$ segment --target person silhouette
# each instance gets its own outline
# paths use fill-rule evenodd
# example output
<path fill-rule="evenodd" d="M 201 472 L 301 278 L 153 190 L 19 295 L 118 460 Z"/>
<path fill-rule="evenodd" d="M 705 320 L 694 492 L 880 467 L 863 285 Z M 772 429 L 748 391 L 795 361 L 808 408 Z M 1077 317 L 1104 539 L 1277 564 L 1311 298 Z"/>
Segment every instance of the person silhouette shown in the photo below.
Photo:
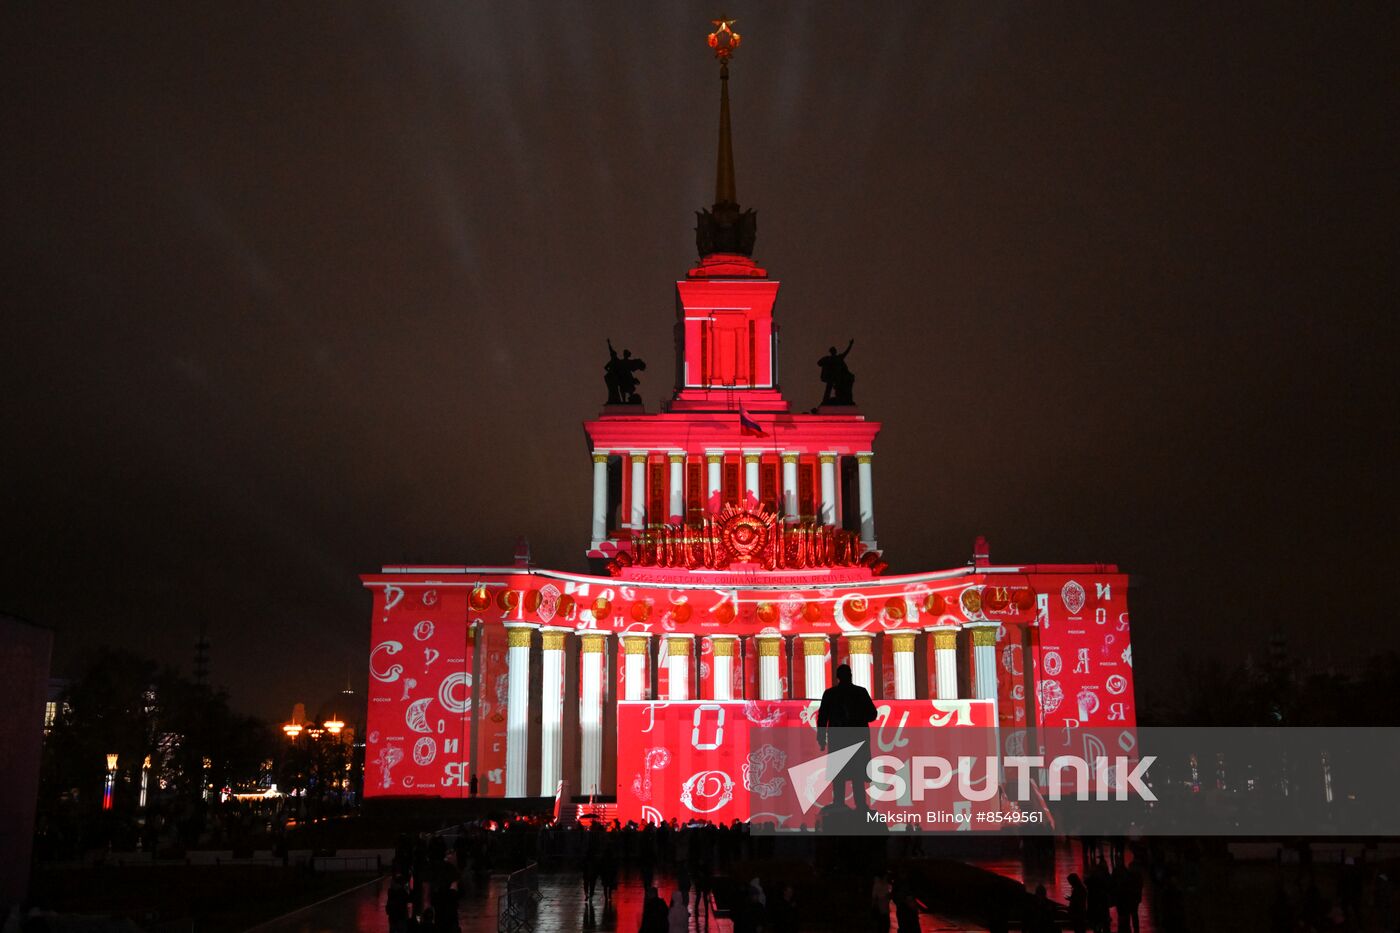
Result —
<path fill-rule="evenodd" d="M 829 347 L 828 355 L 820 359 L 818 363 L 825 387 L 821 405 L 853 405 L 853 387 L 854 377 L 844 361 L 851 350 L 854 342 L 852 338 L 844 352 L 838 353 L 834 346 Z"/>
<path fill-rule="evenodd" d="M 842 664 L 836 668 L 836 684 L 824 691 L 817 715 L 817 738 L 819 746 L 825 751 L 829 746 L 844 748 L 857 744 L 861 746 L 833 780 L 833 806 L 845 806 L 846 785 L 850 784 L 856 810 L 868 809 L 865 791 L 868 764 L 870 759 L 869 726 L 877 717 L 877 711 L 867 689 L 852 682 L 852 671 L 848 664 Z"/>

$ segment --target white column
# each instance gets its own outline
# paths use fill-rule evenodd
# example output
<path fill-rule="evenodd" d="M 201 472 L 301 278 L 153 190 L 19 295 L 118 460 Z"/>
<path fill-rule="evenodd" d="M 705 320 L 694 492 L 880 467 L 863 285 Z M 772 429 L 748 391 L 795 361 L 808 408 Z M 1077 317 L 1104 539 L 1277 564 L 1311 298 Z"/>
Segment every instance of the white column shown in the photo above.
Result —
<path fill-rule="evenodd" d="M 683 524 L 685 520 L 685 508 L 684 469 L 685 455 L 680 453 L 672 453 L 668 455 L 669 465 L 669 514 L 666 520 L 671 522 L 671 517 L 678 516 L 678 520 Z"/>
<path fill-rule="evenodd" d="M 666 637 L 668 678 L 667 699 L 674 701 L 685 701 L 691 699 L 690 690 L 690 681 L 691 677 L 690 664 L 694 636 L 687 635 L 669 634 Z"/>
<path fill-rule="evenodd" d="M 759 699 L 769 701 L 782 699 L 780 668 L 780 654 L 785 640 L 779 635 L 759 635 L 756 639 L 759 658 Z"/>
<path fill-rule="evenodd" d="M 508 651 L 508 692 L 505 797 L 523 797 L 527 795 L 528 746 L 529 742 L 530 654 L 531 639 L 534 625 L 507 625 Z"/>
<path fill-rule="evenodd" d="M 592 456 L 593 464 L 593 502 L 592 525 L 592 547 L 597 549 L 607 537 L 607 468 L 608 454 L 604 452 L 594 452 Z"/>
<path fill-rule="evenodd" d="M 589 632 L 582 635 L 580 655 L 581 661 L 579 722 L 581 742 L 580 790 L 581 794 L 592 794 L 598 791 L 601 780 L 603 706 L 603 664 L 605 656 L 605 634 Z"/>
<path fill-rule="evenodd" d="M 760 455 L 756 453 L 746 453 L 743 458 L 745 469 L 745 491 L 744 500 L 746 503 L 751 495 L 755 499 L 760 499 L 760 486 L 759 473 Z"/>
<path fill-rule="evenodd" d="M 650 638 L 648 633 L 627 633 L 620 636 L 624 653 L 624 700 L 645 700 L 649 698 L 649 688 L 646 665 Z"/>
<path fill-rule="evenodd" d="M 936 698 L 942 700 L 958 699 L 957 658 L 957 628 L 953 626 L 940 626 L 927 630 L 934 639 L 934 644 L 936 687 Z"/>
<path fill-rule="evenodd" d="M 719 701 L 733 700 L 733 664 L 738 642 L 737 636 L 725 635 L 711 636 L 712 650 L 712 670 L 711 674 L 712 692 L 712 699 Z"/>
<path fill-rule="evenodd" d="M 821 512 L 820 521 L 826 524 L 839 525 L 840 521 L 837 512 L 837 483 L 836 460 L 837 455 L 833 452 L 824 452 L 820 454 L 821 477 Z"/>
<path fill-rule="evenodd" d="M 631 504 L 630 527 L 636 530 L 644 529 L 646 522 L 646 469 L 647 453 L 635 451 L 630 454 L 631 470 Z"/>
<path fill-rule="evenodd" d="M 798 453 L 786 452 L 781 455 L 782 463 L 782 509 L 786 521 L 794 523 L 799 520 L 798 488 Z"/>
<path fill-rule="evenodd" d="M 722 467 L 723 453 L 711 451 L 706 453 L 707 468 L 705 508 L 708 512 L 722 488 Z"/>
<path fill-rule="evenodd" d="M 887 633 L 891 642 L 894 674 L 895 699 L 908 700 L 916 699 L 915 652 L 917 633 L 910 631 Z"/>
<path fill-rule="evenodd" d="M 873 697 L 874 661 L 872 650 L 873 636 L 866 634 L 851 634 L 846 636 L 847 648 L 853 683 L 864 687 Z"/>
<path fill-rule="evenodd" d="M 996 666 L 996 640 L 998 624 L 993 622 L 982 622 L 965 625 L 972 635 L 973 657 L 974 694 L 976 699 L 989 699 L 995 701 L 997 697 Z"/>
<path fill-rule="evenodd" d="M 565 630 L 556 628 L 542 630 L 542 696 L 540 796 L 552 797 L 556 793 L 559 782 L 562 778 L 562 745 L 563 691 L 564 687 L 563 668 Z"/>
<path fill-rule="evenodd" d="M 828 665 L 829 639 L 826 635 L 805 634 L 798 636 L 804 660 L 805 698 L 819 700 L 828 686 Z"/>
<path fill-rule="evenodd" d="M 860 536 L 863 543 L 872 550 L 877 548 L 875 533 L 873 509 L 872 467 L 873 452 L 861 452 L 857 454 L 858 468 L 859 503 L 861 527 Z"/>

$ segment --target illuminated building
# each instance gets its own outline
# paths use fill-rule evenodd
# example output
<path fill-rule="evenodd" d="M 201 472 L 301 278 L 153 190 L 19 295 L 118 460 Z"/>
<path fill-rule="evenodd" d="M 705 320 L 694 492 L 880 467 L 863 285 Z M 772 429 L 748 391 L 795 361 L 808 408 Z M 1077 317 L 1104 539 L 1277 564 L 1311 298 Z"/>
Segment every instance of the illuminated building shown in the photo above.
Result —
<path fill-rule="evenodd" d="M 629 787 L 649 787 L 657 765 L 634 732 L 638 701 L 665 702 L 707 728 L 761 720 L 768 708 L 804 709 L 831 684 L 834 667 L 845 662 L 883 706 L 970 711 L 999 727 L 1004 749 L 1019 750 L 1036 740 L 1037 730 L 1064 723 L 1132 729 L 1134 720 L 1126 577 L 1114 565 L 996 565 L 981 538 L 967 566 L 889 577 L 877 534 L 874 482 L 879 425 L 852 404 L 825 404 L 809 412 L 794 411 L 779 387 L 774 310 L 780 286 L 753 258 L 756 216 L 738 205 L 730 128 L 726 26 L 720 26 L 721 102 L 716 203 L 697 215 L 698 262 L 676 283 L 675 390 L 657 413 L 629 401 L 628 386 L 610 385 L 612 403 L 586 425 L 593 482 L 588 574 L 533 567 L 524 547 L 511 566 L 390 566 L 361 578 L 373 596 L 365 796 L 465 796 L 474 773 L 482 795 L 550 797 L 563 781 L 571 793 L 628 799 Z M 853 393 L 838 347 L 825 359 L 834 403 Z M 651 818 L 716 813 L 714 809 L 683 811 L 670 802 L 648 808 Z M 615 356 L 612 365 L 625 375 L 629 358 Z"/>

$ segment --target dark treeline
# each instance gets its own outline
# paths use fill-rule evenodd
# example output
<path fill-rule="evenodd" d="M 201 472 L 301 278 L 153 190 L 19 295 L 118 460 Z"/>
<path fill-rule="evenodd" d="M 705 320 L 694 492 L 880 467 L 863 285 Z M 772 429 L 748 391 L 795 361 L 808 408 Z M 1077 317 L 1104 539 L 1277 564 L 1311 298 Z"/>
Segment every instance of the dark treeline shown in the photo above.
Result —
<path fill-rule="evenodd" d="M 1396 683 L 1400 683 L 1400 656 L 1393 652 L 1373 656 L 1353 669 L 1317 668 L 1276 648 L 1260 662 L 1252 659 L 1230 666 L 1206 654 L 1194 653 L 1179 659 L 1176 688 L 1171 695 L 1138 696 L 1139 724 L 1146 726 L 1272 726 L 1295 727 L 1338 726 L 1374 727 L 1400 725 L 1400 714 L 1392 702 Z M 1328 637 L 1320 630 L 1318 638 Z"/>
<path fill-rule="evenodd" d="M 91 656 L 61 694 L 44 745 L 39 806 L 39 842 L 54 855 L 78 851 L 98 845 L 120 844 L 136 831 L 143 775 L 146 785 L 146 814 L 198 811 L 223 788 L 247 788 L 256 784 L 278 752 L 275 732 L 267 723 L 231 710 L 225 692 L 189 680 L 176 671 L 119 649 L 104 649 Z M 110 754 L 116 756 L 110 810 L 102 807 Z"/>

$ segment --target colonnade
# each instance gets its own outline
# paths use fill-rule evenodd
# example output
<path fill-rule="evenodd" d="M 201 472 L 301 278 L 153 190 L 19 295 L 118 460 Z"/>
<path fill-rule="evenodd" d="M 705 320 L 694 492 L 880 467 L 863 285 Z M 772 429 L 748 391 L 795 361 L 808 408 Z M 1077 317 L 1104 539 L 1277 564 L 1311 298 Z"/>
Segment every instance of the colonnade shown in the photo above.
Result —
<path fill-rule="evenodd" d="M 607 638 L 619 640 L 623 700 L 747 700 L 819 699 L 832 680 L 837 653 L 833 638 L 844 639 L 853 681 L 876 695 L 878 664 L 873 633 L 851 632 L 834 636 L 823 633 L 737 635 L 584 631 L 522 623 L 507 623 L 508 694 L 505 793 L 507 797 L 528 796 L 529 710 L 532 690 L 530 656 L 535 630 L 540 629 L 542 696 L 539 796 L 553 796 L 563 775 L 564 661 L 567 636 L 579 638 L 579 707 L 580 769 L 578 786 L 585 794 L 601 786 L 605 703 L 607 695 Z M 966 631 L 970 670 L 971 699 L 996 700 L 996 623 L 983 622 L 916 630 L 898 630 L 881 633 L 890 642 L 895 700 L 958 699 L 959 631 Z M 756 697 L 735 689 L 736 658 L 745 657 L 745 641 L 754 641 Z M 654 697 L 649 666 L 655 637 L 665 641 L 666 696 Z M 915 658 L 922 639 L 933 639 L 932 686 L 921 698 Z M 710 678 L 702 683 L 696 662 L 697 637 L 709 641 Z M 799 662 L 804 673 L 801 697 L 791 687 Z M 789 690 L 784 692 L 781 658 L 790 657 Z"/>
<path fill-rule="evenodd" d="M 592 453 L 593 470 L 592 547 L 597 549 L 609 536 L 607 463 L 611 456 L 622 456 L 629 470 L 630 499 L 623 504 L 623 527 L 630 530 L 646 528 L 647 523 L 647 465 L 653 457 L 664 456 L 668 465 L 669 515 L 684 515 L 687 496 L 685 467 L 687 455 L 680 451 L 656 452 L 641 450 L 606 451 L 598 450 Z M 702 501 L 710 504 L 722 490 L 722 466 L 726 455 L 742 457 L 744 491 L 757 497 L 760 490 L 759 470 L 762 456 L 776 452 L 766 448 L 761 451 L 706 450 L 704 454 L 705 468 Z M 857 464 L 857 490 L 861 540 L 868 549 L 877 549 L 873 511 L 873 451 L 859 451 L 854 454 Z M 835 451 L 822 451 L 815 455 L 819 466 L 817 482 L 820 503 L 818 519 L 822 524 L 839 525 L 838 501 L 838 465 L 841 454 Z M 799 521 L 799 452 L 778 450 L 780 469 L 780 509 L 787 521 Z"/>

